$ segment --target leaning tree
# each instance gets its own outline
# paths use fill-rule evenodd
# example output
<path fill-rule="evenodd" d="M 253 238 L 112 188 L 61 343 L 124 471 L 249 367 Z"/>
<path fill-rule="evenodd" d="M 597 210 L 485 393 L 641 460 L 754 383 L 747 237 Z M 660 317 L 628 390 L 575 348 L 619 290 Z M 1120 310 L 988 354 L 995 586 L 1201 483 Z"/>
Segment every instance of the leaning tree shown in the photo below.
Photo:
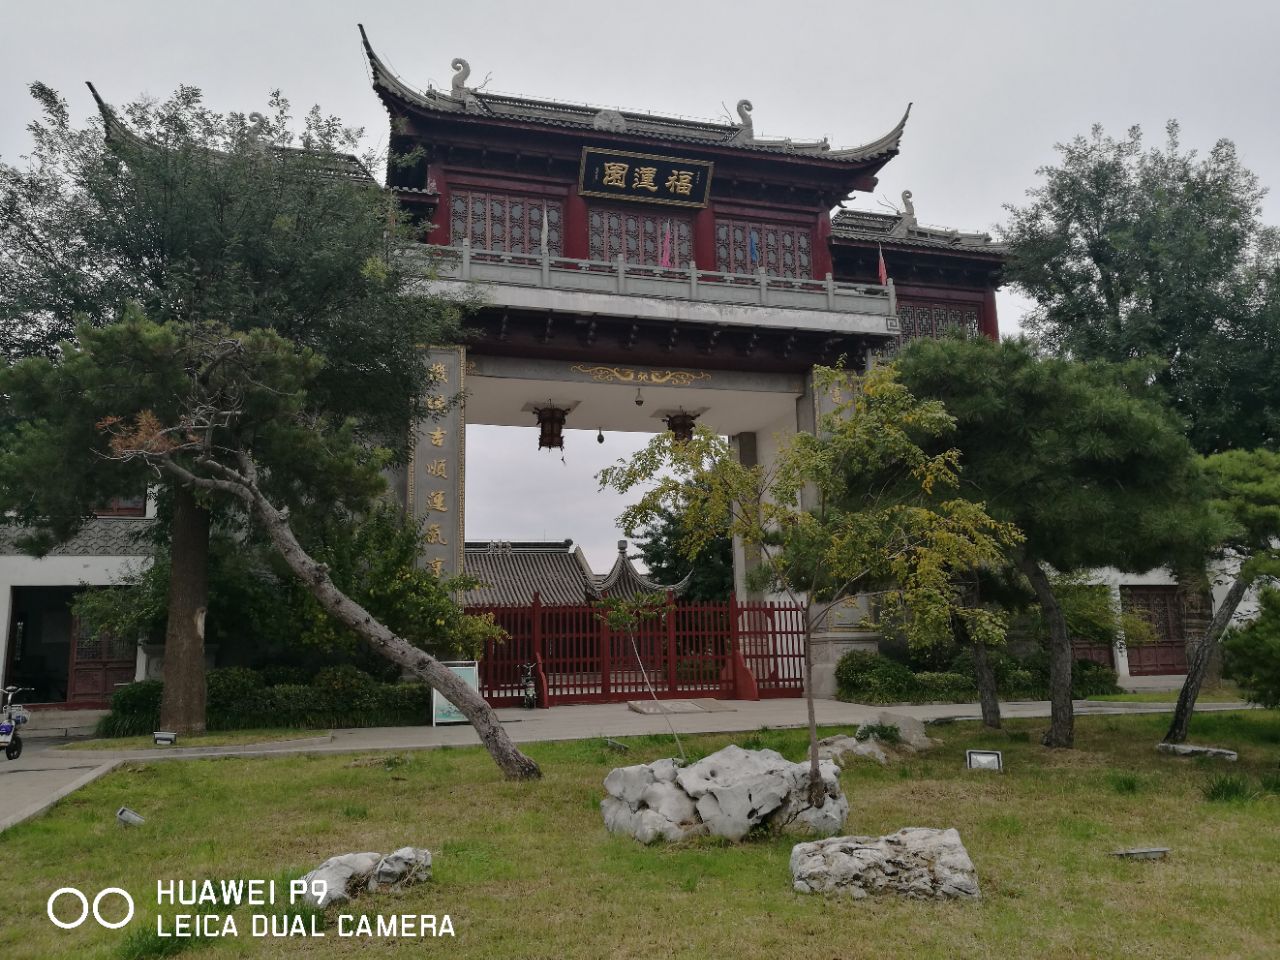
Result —
<path fill-rule="evenodd" d="M 308 388 L 311 405 L 348 419 L 361 441 L 383 447 L 399 462 L 408 455 L 408 424 L 424 416 L 431 375 L 418 350 L 422 343 L 447 342 L 456 326 L 457 305 L 419 292 L 420 277 L 401 269 L 393 253 L 411 231 L 391 198 L 370 176 L 372 158 L 357 158 L 360 134 L 313 107 L 296 133 L 288 102 L 275 93 L 264 114 L 216 113 L 204 107 L 199 89 L 184 86 L 163 102 L 140 101 L 115 112 L 99 100 L 100 118 L 82 127 L 73 122 L 67 103 L 47 86 L 30 88 L 44 115 L 29 127 L 34 146 L 22 167 L 0 164 L 0 354 L 11 363 L 27 357 L 60 358 L 63 341 L 75 341 L 79 327 L 114 325 L 130 301 L 158 323 L 221 324 L 233 331 L 271 330 L 325 359 Z M 7 453 L 0 467 L 0 509 L 29 532 L 26 543 L 37 554 L 71 535 L 108 497 L 141 493 L 145 481 L 136 466 L 95 457 L 83 420 L 43 418 L 37 427 L 4 396 L 0 428 Z M 163 522 L 156 529 L 170 562 L 162 723 L 181 733 L 204 727 L 204 622 L 210 530 L 217 510 L 239 509 L 165 477 L 153 477 Z M 311 492 L 292 507 L 328 508 Z"/>
<path fill-rule="evenodd" d="M 512 779 L 540 777 L 539 766 L 515 747 L 492 709 L 481 696 L 429 653 L 405 639 L 338 587 L 327 565 L 314 558 L 291 525 L 289 503 L 308 500 L 323 503 L 352 520 L 373 508 L 386 485 L 382 475 L 390 454 L 363 441 L 352 419 L 334 413 L 323 399 L 324 359 L 271 330 L 234 331 L 223 325 L 149 321 L 134 307 L 120 321 L 100 327 L 82 326 L 73 340 L 62 343 L 57 360 L 30 357 L 0 374 L 0 389 L 26 396 L 70 397 L 75 405 L 58 416 L 69 421 L 72 414 L 86 420 L 93 435 L 89 453 L 108 461 L 139 468 L 217 507 L 228 500 L 240 505 L 273 546 L 291 572 L 327 614 L 368 643 L 380 655 L 413 673 L 444 695 L 468 718 L 502 772 Z M 31 423 L 39 430 L 40 414 L 32 413 Z"/>

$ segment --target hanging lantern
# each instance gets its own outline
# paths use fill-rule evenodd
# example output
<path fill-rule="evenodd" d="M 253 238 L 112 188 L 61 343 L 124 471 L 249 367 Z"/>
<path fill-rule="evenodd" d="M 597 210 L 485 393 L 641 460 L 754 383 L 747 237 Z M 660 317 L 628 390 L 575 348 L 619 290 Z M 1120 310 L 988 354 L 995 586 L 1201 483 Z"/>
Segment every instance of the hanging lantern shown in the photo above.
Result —
<path fill-rule="evenodd" d="M 664 419 L 668 429 L 672 432 L 677 443 L 684 443 L 689 441 L 692 437 L 697 415 L 682 411 L 667 415 Z"/>
<path fill-rule="evenodd" d="M 535 409 L 535 413 L 540 430 L 538 449 L 563 449 L 564 445 L 563 436 L 563 430 L 568 410 L 564 408 L 549 406 Z"/>

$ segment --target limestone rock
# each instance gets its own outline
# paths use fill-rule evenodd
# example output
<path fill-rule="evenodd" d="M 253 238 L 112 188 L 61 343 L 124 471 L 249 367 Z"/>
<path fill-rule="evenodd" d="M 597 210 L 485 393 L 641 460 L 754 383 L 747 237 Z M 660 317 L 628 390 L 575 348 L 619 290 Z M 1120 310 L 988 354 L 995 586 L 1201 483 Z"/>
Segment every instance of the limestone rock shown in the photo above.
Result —
<path fill-rule="evenodd" d="M 895 726 L 899 732 L 900 742 L 914 750 L 926 750 L 935 745 L 935 741 L 928 736 L 924 723 L 915 717 L 889 711 L 882 711 L 877 715 L 876 723 L 885 726 Z"/>
<path fill-rule="evenodd" d="M 330 858 L 302 878 L 308 888 L 301 900 L 313 907 L 322 908 L 334 903 L 345 903 L 362 891 L 377 892 L 384 889 L 399 889 L 404 886 L 431 879 L 432 854 L 426 849 L 406 846 L 384 856 L 375 852 L 351 853 Z M 316 895 L 313 891 L 314 881 L 323 881 L 328 887 L 322 895 Z"/>
<path fill-rule="evenodd" d="M 1156 749 L 1161 752 L 1179 756 L 1201 756 L 1229 761 L 1238 761 L 1238 756 L 1237 752 L 1222 748 L 1184 744 L 1162 743 L 1157 744 Z"/>
<path fill-rule="evenodd" d="M 377 892 L 381 889 L 396 889 L 426 880 L 431 879 L 432 859 L 431 853 L 425 849 L 406 846 L 386 855 L 378 862 L 368 880 L 367 888 L 369 892 Z"/>
<path fill-rule="evenodd" d="M 888 892 L 918 899 L 974 899 L 980 895 L 974 866 L 956 830 L 911 827 L 883 837 L 846 836 L 796 844 L 789 859 L 796 892 L 837 894 L 857 899 Z"/>
<path fill-rule="evenodd" d="M 808 763 L 793 763 L 772 750 L 749 751 L 731 745 L 683 769 L 668 758 L 644 765 L 615 769 L 604 779 L 608 795 L 600 805 L 607 830 L 628 834 L 645 843 L 661 838 L 672 842 L 705 833 L 738 840 L 760 825 L 773 829 L 795 829 L 823 837 L 841 830 L 849 807 L 838 782 L 839 767 L 828 759 L 821 763 L 824 791 L 821 808 L 808 803 Z"/>
<path fill-rule="evenodd" d="M 359 883 L 373 871 L 383 857 L 374 851 L 335 856 L 323 862 L 314 870 L 304 876 L 308 891 L 304 896 L 304 900 L 314 907 L 322 908 L 336 902 L 344 902 L 350 899 Z M 318 897 L 311 892 L 314 881 L 324 881 L 328 889 Z"/>
<path fill-rule="evenodd" d="M 873 736 L 861 741 L 852 736 L 836 735 L 820 740 L 819 751 L 820 760 L 829 760 L 842 767 L 863 758 L 873 760 L 883 765 L 888 763 L 889 757 L 880 741 Z"/>

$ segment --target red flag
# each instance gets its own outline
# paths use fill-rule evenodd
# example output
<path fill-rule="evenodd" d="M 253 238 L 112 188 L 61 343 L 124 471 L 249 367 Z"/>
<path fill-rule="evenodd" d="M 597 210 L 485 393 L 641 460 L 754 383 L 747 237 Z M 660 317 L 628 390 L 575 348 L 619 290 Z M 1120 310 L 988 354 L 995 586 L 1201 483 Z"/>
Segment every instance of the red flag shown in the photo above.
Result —
<path fill-rule="evenodd" d="M 878 259 L 878 278 L 879 284 L 883 286 L 887 285 L 889 279 L 885 262 L 882 250 L 878 247 L 879 252 Z"/>

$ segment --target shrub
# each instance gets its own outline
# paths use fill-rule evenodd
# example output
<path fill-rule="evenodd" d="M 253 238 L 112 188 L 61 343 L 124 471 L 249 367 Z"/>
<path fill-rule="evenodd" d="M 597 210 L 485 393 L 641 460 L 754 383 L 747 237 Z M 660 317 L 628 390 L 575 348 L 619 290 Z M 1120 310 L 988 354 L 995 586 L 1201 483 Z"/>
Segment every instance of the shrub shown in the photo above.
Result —
<path fill-rule="evenodd" d="M 940 672 L 934 673 L 922 672 L 915 675 L 915 698 L 921 700 L 957 701 L 974 699 L 977 695 L 976 685 L 972 676 L 949 672 Z"/>
<path fill-rule="evenodd" d="M 1106 665 L 1087 660 L 1077 660 L 1073 663 L 1072 676 L 1072 697 L 1079 699 L 1085 699 L 1096 696 L 1120 693 L 1116 672 Z"/>
<path fill-rule="evenodd" d="M 381 684 L 354 668 L 334 668 L 316 675 L 323 685 L 282 683 L 266 687 L 261 676 L 242 667 L 210 671 L 207 728 L 212 731 L 284 726 L 317 729 L 348 727 L 414 725 L 430 722 L 430 686 L 418 683 Z M 163 684 L 158 681 L 147 681 L 123 687 L 113 696 L 111 712 L 98 725 L 100 735 L 113 737 L 147 734 L 157 729 Z"/>
<path fill-rule="evenodd" d="M 909 698 L 914 686 L 914 678 L 909 667 L 873 652 L 865 651 L 850 651 L 842 656 L 836 667 L 835 675 L 840 698 L 848 700 L 869 700 L 875 702 L 897 701 Z"/>
<path fill-rule="evenodd" d="M 316 672 L 304 666 L 284 665 L 278 664 L 261 668 L 260 672 L 265 686 L 270 687 L 286 684 L 297 684 L 304 685 L 309 683 Z"/>
<path fill-rule="evenodd" d="M 110 712 L 98 722 L 97 731 L 99 735 L 109 737 L 137 736 L 154 732 L 159 726 L 160 705 L 163 688 L 162 682 L 157 680 L 147 680 L 129 684 L 117 689 L 112 697 Z"/>

